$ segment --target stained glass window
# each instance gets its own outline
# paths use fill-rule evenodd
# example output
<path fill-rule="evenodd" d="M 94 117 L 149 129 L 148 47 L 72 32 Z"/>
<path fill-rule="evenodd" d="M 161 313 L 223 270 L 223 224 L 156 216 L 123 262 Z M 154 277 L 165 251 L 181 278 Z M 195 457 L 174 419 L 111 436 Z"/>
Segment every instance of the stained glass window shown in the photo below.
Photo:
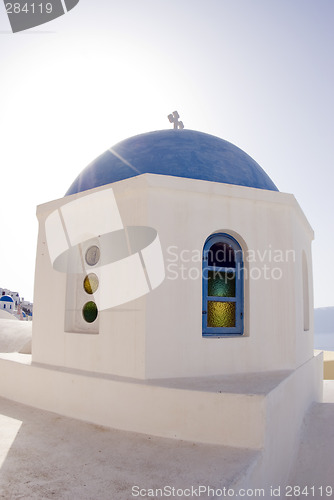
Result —
<path fill-rule="evenodd" d="M 99 281 L 97 276 L 93 273 L 89 273 L 85 278 L 83 283 L 86 293 L 90 294 L 94 294 L 97 290 L 99 285 Z"/>
<path fill-rule="evenodd" d="M 308 270 L 307 259 L 305 251 L 303 251 L 302 258 L 302 267 L 303 289 L 303 311 L 304 327 L 304 331 L 309 331 L 310 327 L 309 300 L 309 291 Z"/>
<path fill-rule="evenodd" d="M 208 251 L 208 265 L 211 266 L 220 268 L 221 267 L 235 267 L 235 251 L 233 247 L 229 244 L 225 242 L 218 242 L 213 244 Z"/>
<path fill-rule="evenodd" d="M 243 266 L 242 249 L 238 242 L 231 236 L 227 234 L 214 234 L 209 237 L 204 245 L 203 258 L 203 337 L 219 337 L 227 335 L 243 335 Z"/>
<path fill-rule="evenodd" d="M 235 302 L 218 302 L 208 301 L 208 308 L 207 317 L 208 315 L 207 323 L 209 327 L 235 327 L 236 320 L 235 316 L 235 312 L 236 306 Z"/>
<path fill-rule="evenodd" d="M 100 249 L 95 244 L 87 249 L 85 256 L 85 259 L 88 265 L 93 266 L 97 264 L 100 258 Z"/>
<path fill-rule="evenodd" d="M 98 315 L 98 310 L 96 305 L 95 302 L 91 301 L 85 304 L 82 311 L 83 315 L 84 318 L 86 322 L 91 323 L 95 321 Z"/>
<path fill-rule="evenodd" d="M 208 272 L 208 296 L 217 297 L 235 297 L 235 280 L 236 282 L 235 272 L 218 271 L 210 270 Z"/>

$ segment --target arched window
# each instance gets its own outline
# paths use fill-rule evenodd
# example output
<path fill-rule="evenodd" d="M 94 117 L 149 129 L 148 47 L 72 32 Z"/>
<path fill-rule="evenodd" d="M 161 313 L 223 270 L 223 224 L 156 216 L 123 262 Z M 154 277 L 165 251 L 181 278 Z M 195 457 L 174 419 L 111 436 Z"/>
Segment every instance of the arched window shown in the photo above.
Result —
<path fill-rule="evenodd" d="M 305 252 L 303 250 L 302 257 L 302 269 L 303 291 L 303 315 L 304 331 L 309 331 L 310 327 L 309 300 L 310 302 L 309 295 L 308 269 L 307 260 Z"/>
<path fill-rule="evenodd" d="M 205 243 L 203 251 L 203 290 L 202 329 L 204 337 L 230 335 L 243 335 L 243 259 L 241 247 L 233 237 L 227 234 L 218 233 L 210 236 Z"/>

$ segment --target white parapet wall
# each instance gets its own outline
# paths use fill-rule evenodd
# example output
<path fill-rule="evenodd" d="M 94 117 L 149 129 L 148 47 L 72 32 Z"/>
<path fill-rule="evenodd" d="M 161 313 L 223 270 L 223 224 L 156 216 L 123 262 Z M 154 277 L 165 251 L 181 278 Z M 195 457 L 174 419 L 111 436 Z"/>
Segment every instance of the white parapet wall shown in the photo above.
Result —
<path fill-rule="evenodd" d="M 261 487 L 270 492 L 270 486 L 284 486 L 286 482 L 297 455 L 305 414 L 313 402 L 321 402 L 323 398 L 323 353 L 321 352 L 305 363 L 287 377 L 269 393 L 266 402 L 266 434 L 262 457 L 257 466 L 258 470 L 253 472 L 252 483 L 253 487 Z"/>
<path fill-rule="evenodd" d="M 144 381 L 106 375 L 99 375 L 77 370 L 32 364 L 30 355 L 2 354 L 0 360 L 0 395 L 28 405 L 97 424 L 119 429 L 190 441 L 256 449 L 269 449 L 269 456 L 281 460 L 275 450 L 295 445 L 295 437 L 305 412 L 312 401 L 321 399 L 322 380 L 318 376 L 322 369 L 322 356 L 318 355 L 295 371 L 261 373 L 229 377 L 228 376 Z M 301 388 L 305 382 L 305 390 Z"/>

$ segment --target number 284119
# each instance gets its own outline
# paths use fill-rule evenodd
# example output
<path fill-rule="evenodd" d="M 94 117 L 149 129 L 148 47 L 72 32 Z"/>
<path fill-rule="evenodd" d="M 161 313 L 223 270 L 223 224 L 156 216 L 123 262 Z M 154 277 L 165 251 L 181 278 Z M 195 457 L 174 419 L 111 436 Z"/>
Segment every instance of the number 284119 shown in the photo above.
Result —
<path fill-rule="evenodd" d="M 6 10 L 8 14 L 30 13 L 31 14 L 41 14 L 45 13 L 48 14 L 52 13 L 53 8 L 52 3 L 45 3 L 47 4 L 39 3 L 26 3 L 22 5 L 16 2 L 17 3 L 6 3 Z"/>

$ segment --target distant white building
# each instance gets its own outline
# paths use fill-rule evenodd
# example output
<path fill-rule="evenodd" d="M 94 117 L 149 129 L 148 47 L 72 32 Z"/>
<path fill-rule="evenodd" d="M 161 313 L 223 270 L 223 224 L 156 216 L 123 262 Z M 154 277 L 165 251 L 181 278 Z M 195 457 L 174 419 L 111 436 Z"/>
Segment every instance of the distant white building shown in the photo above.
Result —
<path fill-rule="evenodd" d="M 6 295 L 12 297 L 14 301 L 16 309 L 20 302 L 20 297 L 18 292 L 12 292 L 11 290 L 4 288 L 0 288 L 0 296 L 4 296 Z"/>
<path fill-rule="evenodd" d="M 2 309 L 13 314 L 16 310 L 16 308 L 14 300 L 11 296 L 7 295 L 2 295 L 0 298 L 0 309 Z"/>
<path fill-rule="evenodd" d="M 22 301 L 20 303 L 21 308 L 24 313 L 28 316 L 32 317 L 33 313 L 33 303 L 29 302 L 30 301 L 25 301 L 23 298 Z"/>
<path fill-rule="evenodd" d="M 21 299 L 18 292 L 14 292 L 6 288 L 0 288 L 0 300 L 2 304 L 0 307 L 10 313 L 14 315 L 19 319 L 24 320 L 31 320 L 33 311 L 33 302 L 25 301 L 23 297 Z M 10 298 L 11 300 L 7 299 Z"/>

